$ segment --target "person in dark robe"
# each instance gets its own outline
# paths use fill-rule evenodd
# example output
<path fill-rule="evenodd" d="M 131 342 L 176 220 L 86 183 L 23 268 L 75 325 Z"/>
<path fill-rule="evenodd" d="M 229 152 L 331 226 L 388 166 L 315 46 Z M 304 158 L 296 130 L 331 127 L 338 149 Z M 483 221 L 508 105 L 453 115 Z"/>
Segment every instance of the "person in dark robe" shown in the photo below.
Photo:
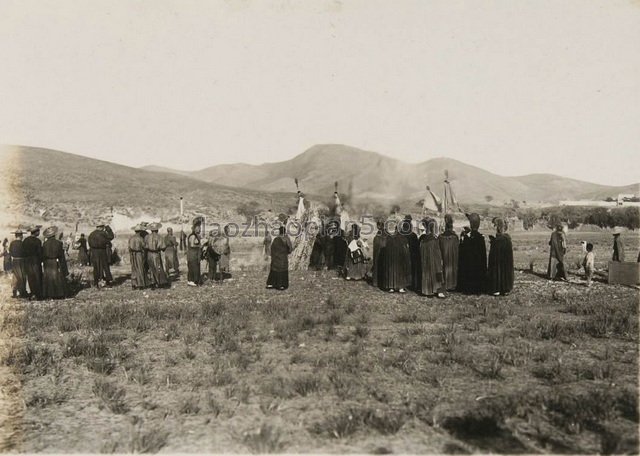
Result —
<path fill-rule="evenodd" d="M 58 228 L 55 226 L 50 226 L 42 233 L 46 240 L 42 245 L 43 257 L 43 299 L 62 299 L 68 296 L 66 278 L 69 274 L 63 244 L 60 240 L 56 239 L 56 235 Z"/>
<path fill-rule="evenodd" d="M 270 271 L 268 276 L 266 288 L 271 289 L 284 290 L 289 287 L 288 257 L 293 249 L 291 241 L 287 235 L 285 226 L 280 226 L 278 235 L 273 240 L 271 246 L 271 258 Z"/>
<path fill-rule="evenodd" d="M 436 296 L 439 298 L 444 298 L 444 288 L 443 265 L 439 241 L 436 236 L 437 228 L 437 222 L 433 219 L 423 219 L 422 224 L 425 233 L 420 236 L 421 282 L 420 280 L 421 287 L 420 292 L 426 296 Z"/>
<path fill-rule="evenodd" d="M 389 233 L 386 244 L 383 267 L 383 278 L 381 287 L 391 292 L 398 291 L 405 294 L 407 286 L 411 285 L 411 261 L 408 241 L 399 231 L 399 219 L 393 218 L 386 222 L 386 228 Z"/>
<path fill-rule="evenodd" d="M 336 268 L 339 274 L 343 273 L 344 266 L 347 254 L 348 247 L 347 242 L 345 236 L 345 232 L 343 229 L 339 229 L 334 239 L 334 256 L 333 260 Z"/>
<path fill-rule="evenodd" d="M 166 247 L 165 254 L 166 272 L 169 274 L 172 270 L 177 276 L 179 273 L 178 245 L 177 240 L 173 233 L 173 229 L 170 227 L 167 228 L 167 233 L 165 237 L 165 245 Z"/>
<path fill-rule="evenodd" d="M 470 223 L 470 227 L 465 229 L 461 237 L 459 249 L 458 268 L 458 280 L 457 287 L 459 291 L 470 294 L 479 294 L 484 292 L 486 287 L 487 265 L 487 257 L 485 239 L 483 235 L 479 232 L 480 220 L 480 216 L 476 213 L 467 214 Z"/>
<path fill-rule="evenodd" d="M 107 286 L 110 286 L 113 280 L 107 253 L 107 248 L 115 236 L 112 230 L 108 225 L 101 224 L 96 226 L 96 229 L 89 234 L 88 239 L 88 244 L 91 250 L 90 259 L 93 270 L 93 279 L 95 288 L 99 288 L 103 280 Z"/>
<path fill-rule="evenodd" d="M 84 233 L 82 233 L 78 241 L 78 261 L 82 266 L 86 266 L 90 265 L 90 263 L 87 246 L 87 240 Z"/>
<path fill-rule="evenodd" d="M 384 257 L 387 239 L 387 234 L 385 230 L 385 226 L 384 221 L 377 221 L 377 232 L 374 238 L 373 243 L 372 263 L 371 274 L 371 282 L 374 287 L 381 288 L 383 281 L 382 274 L 384 270 Z"/>
<path fill-rule="evenodd" d="M 131 280 L 133 289 L 146 289 L 149 285 L 148 275 L 146 269 L 146 260 L 145 241 L 142 233 L 146 232 L 141 225 L 137 225 L 132 228 L 135 233 L 128 239 L 128 248 L 130 256 L 131 270 Z"/>
<path fill-rule="evenodd" d="M 616 228 L 613 233 L 614 238 L 613 251 L 612 261 L 621 262 L 625 262 L 625 247 L 621 237 L 621 229 Z"/>
<path fill-rule="evenodd" d="M 562 280 L 567 281 L 567 277 L 564 262 L 564 257 L 566 253 L 566 237 L 561 224 L 559 224 L 551 235 L 549 243 L 550 249 L 550 254 L 548 266 L 548 278 L 551 280 Z"/>
<path fill-rule="evenodd" d="M 413 230 L 412 219 L 412 215 L 406 215 L 400 226 L 400 232 L 406 239 L 409 247 L 410 255 L 410 267 L 411 283 L 409 288 L 415 292 L 419 292 L 421 288 L 421 259 L 420 255 L 421 249 L 420 242 L 417 235 Z"/>
<path fill-rule="evenodd" d="M 216 249 L 216 241 L 219 236 L 219 234 L 216 227 L 216 229 L 210 231 L 208 237 L 206 241 L 206 258 L 208 266 L 208 278 L 211 283 L 215 282 L 217 278 L 218 270 L 218 265 L 221 257 L 220 253 Z"/>
<path fill-rule="evenodd" d="M 459 239 L 453 228 L 453 218 L 450 214 L 446 214 L 444 218 L 445 220 L 445 231 L 438 237 L 443 263 L 444 287 L 446 291 L 451 291 L 455 290 L 457 286 L 458 272 Z"/>
<path fill-rule="evenodd" d="M 26 282 L 25 257 L 23 249 L 23 231 L 19 229 L 14 232 L 15 239 L 9 244 L 9 252 L 12 259 L 12 271 L 13 275 L 12 288 L 12 296 L 14 297 L 27 298 Z"/>
<path fill-rule="evenodd" d="M 322 227 L 315 237 L 310 256 L 309 269 L 317 271 L 324 269 L 325 264 L 324 251 L 325 233 Z"/>
<path fill-rule="evenodd" d="M 23 242 L 23 251 L 25 258 L 25 269 L 30 298 L 42 299 L 42 243 L 38 236 L 40 235 L 40 225 L 30 229 L 30 235 Z"/>
<path fill-rule="evenodd" d="M 202 256 L 202 249 L 200 233 L 201 231 L 201 219 L 196 218 L 192 226 L 191 232 L 187 238 L 187 250 L 188 286 L 197 286 L 201 284 L 201 277 L 200 264 Z"/>
<path fill-rule="evenodd" d="M 144 238 L 146 253 L 150 276 L 150 284 L 152 288 L 165 288 L 170 286 L 169 280 L 165 271 L 162 259 L 162 252 L 164 252 L 166 248 L 164 237 L 159 234 L 159 229 L 163 226 L 159 223 L 151 223 L 148 227 L 151 233 Z"/>
<path fill-rule="evenodd" d="M 366 252 L 367 247 L 365 242 L 360 239 L 361 228 L 355 223 L 351 227 L 350 232 L 346 239 L 348 249 L 345 261 L 344 272 L 346 280 L 362 280 L 365 278 L 367 271 L 367 265 L 366 261 L 367 257 Z"/>
<path fill-rule="evenodd" d="M 325 234 L 325 238 L 323 244 L 325 265 L 326 265 L 327 270 L 335 270 L 336 268 L 335 256 L 336 244 L 336 237 L 339 232 L 339 222 L 335 220 L 331 220 L 327 225 L 327 230 Z"/>
<path fill-rule="evenodd" d="M 494 221 L 496 229 L 496 236 L 490 236 L 490 248 L 488 262 L 488 284 L 489 292 L 495 296 L 502 295 L 507 295 L 512 291 L 514 283 L 514 266 L 512 242 L 510 236 L 506 233 L 507 229 L 507 224 L 505 220 L 499 218 Z"/>

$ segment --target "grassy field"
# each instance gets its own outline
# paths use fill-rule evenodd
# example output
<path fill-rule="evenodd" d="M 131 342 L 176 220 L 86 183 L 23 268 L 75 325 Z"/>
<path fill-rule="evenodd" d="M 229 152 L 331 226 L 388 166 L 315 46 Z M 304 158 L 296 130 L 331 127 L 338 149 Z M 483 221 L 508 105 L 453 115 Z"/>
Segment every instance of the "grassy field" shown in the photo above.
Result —
<path fill-rule="evenodd" d="M 589 290 L 578 275 L 570 274 L 571 283 L 551 283 L 541 276 L 546 267 L 548 234 L 515 233 L 516 289 L 507 297 L 450 295 L 446 300 L 383 293 L 361 282 L 345 282 L 326 272 L 292 272 L 290 289 L 285 292 L 266 291 L 264 266 L 257 263 L 255 240 L 234 241 L 234 280 L 216 287 L 187 288 L 184 278 L 163 291 L 133 292 L 127 279 L 128 264 L 115 268 L 121 284 L 109 290 L 82 289 L 74 298 L 56 302 L 4 301 L 0 315 L 0 450 L 63 452 L 188 452 L 459 453 L 482 452 L 533 453 L 638 453 L 638 290 L 597 281 Z M 579 240 L 596 241 L 597 267 L 603 269 L 610 254 L 611 235 L 582 233 L 572 236 L 569 265 L 581 260 Z M 625 237 L 630 259 L 638 255 L 637 235 Z M 8 295 L 8 281 L 3 279 L 1 293 Z"/>

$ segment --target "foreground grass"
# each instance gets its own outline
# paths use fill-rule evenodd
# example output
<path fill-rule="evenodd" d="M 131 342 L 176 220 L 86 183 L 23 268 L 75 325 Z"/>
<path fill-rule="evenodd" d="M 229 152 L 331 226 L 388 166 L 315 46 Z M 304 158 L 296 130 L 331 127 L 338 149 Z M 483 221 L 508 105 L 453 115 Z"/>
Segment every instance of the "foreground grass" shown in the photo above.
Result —
<path fill-rule="evenodd" d="M 108 291 L 82 290 L 74 299 L 49 303 L 7 302 L 0 317 L 0 364 L 20 378 L 23 407 L 19 432 L 11 438 L 15 449 L 26 451 L 140 452 L 172 451 L 424 453 L 428 452 L 599 453 L 638 452 L 638 290 L 597 283 L 589 290 L 580 283 L 555 285 L 531 273 L 517 272 L 515 293 L 503 298 L 452 295 L 446 300 L 427 299 L 414 295 L 388 295 L 361 283 L 344 282 L 327 273 L 292 273 L 292 289 L 282 293 L 264 290 L 264 272 L 238 272 L 233 281 L 217 287 L 189 288 L 182 280 L 166 291 L 133 292 L 126 284 Z"/>

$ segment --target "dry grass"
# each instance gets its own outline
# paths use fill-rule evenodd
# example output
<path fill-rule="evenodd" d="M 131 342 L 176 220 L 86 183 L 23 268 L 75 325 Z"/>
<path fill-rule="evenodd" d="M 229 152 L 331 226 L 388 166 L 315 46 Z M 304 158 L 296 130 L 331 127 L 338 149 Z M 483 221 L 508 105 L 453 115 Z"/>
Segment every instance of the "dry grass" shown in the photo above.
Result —
<path fill-rule="evenodd" d="M 541 266 L 532 273 L 517 271 L 515 292 L 504 298 L 451 295 L 446 301 L 379 292 L 364 284 L 333 279 L 332 273 L 291 273 L 292 288 L 282 293 L 264 290 L 264 273 L 255 270 L 236 274 L 235 280 L 218 287 L 189 288 L 182 279 L 166 291 L 133 292 L 126 283 L 110 290 L 83 289 L 71 300 L 49 303 L 9 302 L 0 316 L 0 368 L 10 368 L 20 380 L 25 407 L 21 440 L 12 447 L 25 451 L 140 452 L 174 451 L 291 452 L 502 452 L 621 453 L 638 451 L 638 291 L 597 282 L 588 290 L 575 275 L 571 284 L 550 283 L 539 275 Z M 531 260 L 528 237 L 516 252 L 516 264 L 527 270 Z"/>

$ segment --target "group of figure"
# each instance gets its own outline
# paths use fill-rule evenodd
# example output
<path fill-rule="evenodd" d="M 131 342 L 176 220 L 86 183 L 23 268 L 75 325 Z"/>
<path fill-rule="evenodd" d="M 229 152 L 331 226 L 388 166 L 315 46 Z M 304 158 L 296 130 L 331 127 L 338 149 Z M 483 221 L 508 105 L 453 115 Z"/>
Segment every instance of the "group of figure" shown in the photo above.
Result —
<path fill-rule="evenodd" d="M 558 224 L 552 234 L 549 242 L 550 252 L 547 273 L 549 280 L 556 281 L 568 281 L 565 259 L 567 252 L 567 225 Z M 590 287 L 595 273 L 595 251 L 593 243 L 583 242 L 584 256 L 581 266 L 584 268 L 584 275 L 587 287 Z M 621 235 L 621 230 L 617 228 L 613 232 L 613 253 L 610 261 L 619 262 L 625 262 L 625 247 Z M 637 261 L 640 262 L 640 252 Z"/>
<path fill-rule="evenodd" d="M 161 288 L 166 288 L 170 287 L 171 274 L 178 275 L 179 271 L 178 248 L 179 244 L 171 227 L 168 227 L 166 235 L 160 235 L 158 230 L 162 227 L 162 223 L 148 223 L 142 222 L 131 228 L 135 233 L 128 239 L 128 249 L 130 257 L 132 289 Z"/>
<path fill-rule="evenodd" d="M 210 231 L 208 237 L 204 238 L 201 235 L 202 222 L 200 218 L 196 218 L 192 224 L 191 233 L 186 237 L 188 278 L 187 284 L 190 286 L 198 286 L 203 284 L 201 269 L 201 262 L 203 259 L 207 261 L 208 271 L 207 277 L 210 282 L 216 282 L 221 285 L 227 276 L 229 276 L 231 251 L 229 241 L 229 229 L 226 225 L 221 232 L 217 228 Z"/>

